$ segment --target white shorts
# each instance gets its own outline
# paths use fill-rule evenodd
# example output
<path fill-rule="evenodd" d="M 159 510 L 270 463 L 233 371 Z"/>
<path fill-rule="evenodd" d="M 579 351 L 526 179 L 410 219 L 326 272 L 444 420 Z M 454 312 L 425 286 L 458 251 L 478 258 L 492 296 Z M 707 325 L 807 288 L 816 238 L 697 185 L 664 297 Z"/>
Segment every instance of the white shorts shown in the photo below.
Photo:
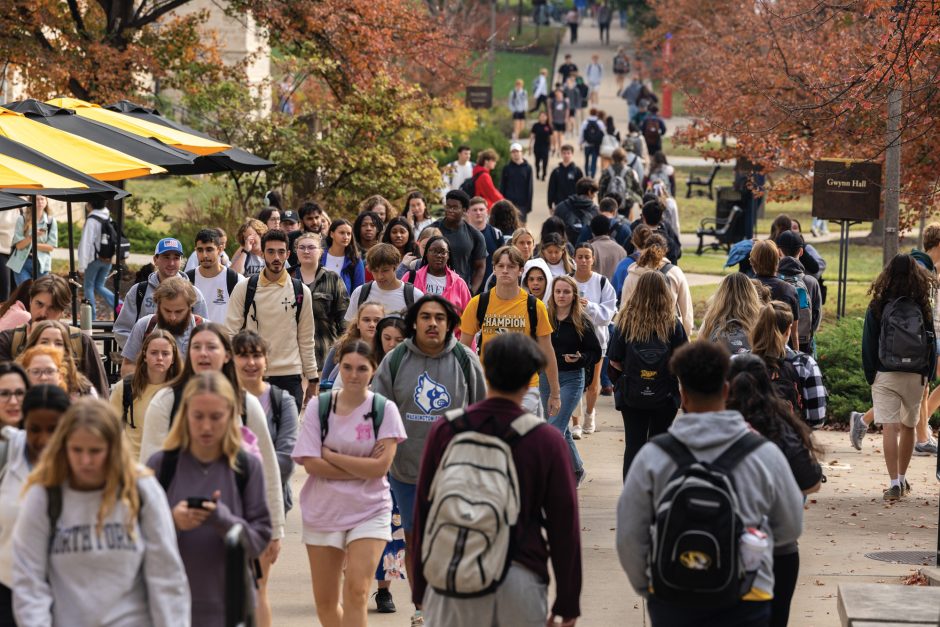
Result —
<path fill-rule="evenodd" d="M 363 539 L 373 539 L 387 542 L 391 541 L 391 510 L 366 521 L 351 529 L 344 531 L 320 531 L 304 526 L 302 536 L 303 543 L 307 545 L 332 547 L 345 551 L 347 546 L 353 541 Z"/>

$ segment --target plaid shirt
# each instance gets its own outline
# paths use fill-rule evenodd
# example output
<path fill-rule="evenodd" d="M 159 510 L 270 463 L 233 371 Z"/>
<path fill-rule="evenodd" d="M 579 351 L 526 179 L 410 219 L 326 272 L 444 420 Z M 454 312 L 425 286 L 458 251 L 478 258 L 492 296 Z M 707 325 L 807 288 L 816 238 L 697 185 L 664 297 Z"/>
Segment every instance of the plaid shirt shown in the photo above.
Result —
<path fill-rule="evenodd" d="M 803 404 L 803 418 L 811 428 L 818 428 L 824 424 L 826 416 L 827 393 L 820 368 L 815 360 L 808 354 L 794 351 L 787 345 L 786 360 L 793 365 L 800 379 L 801 393 Z"/>

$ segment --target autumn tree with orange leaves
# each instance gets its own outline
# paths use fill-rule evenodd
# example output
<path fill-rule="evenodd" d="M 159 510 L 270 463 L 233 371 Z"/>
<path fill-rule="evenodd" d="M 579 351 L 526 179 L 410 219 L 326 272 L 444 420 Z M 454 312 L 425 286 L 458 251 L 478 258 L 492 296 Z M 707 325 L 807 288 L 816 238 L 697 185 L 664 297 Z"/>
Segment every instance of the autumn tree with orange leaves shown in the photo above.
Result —
<path fill-rule="evenodd" d="M 646 36 L 646 45 L 657 49 L 668 32 L 672 37 L 673 58 L 668 69 L 672 83 L 686 93 L 688 114 L 699 120 L 676 140 L 689 145 L 702 144 L 710 135 L 723 134 L 736 138 L 737 146 L 702 152 L 707 156 L 730 158 L 740 154 L 763 165 L 770 173 L 777 172 L 770 194 L 780 197 L 808 192 L 811 186 L 810 170 L 814 160 L 826 157 L 883 160 L 886 147 L 887 94 L 895 86 L 903 92 L 903 113 L 900 126 L 902 227 L 910 227 L 922 213 L 937 211 L 940 179 L 940 40 L 940 2 L 933 0 L 674 0 L 650 0 L 660 25 Z"/>

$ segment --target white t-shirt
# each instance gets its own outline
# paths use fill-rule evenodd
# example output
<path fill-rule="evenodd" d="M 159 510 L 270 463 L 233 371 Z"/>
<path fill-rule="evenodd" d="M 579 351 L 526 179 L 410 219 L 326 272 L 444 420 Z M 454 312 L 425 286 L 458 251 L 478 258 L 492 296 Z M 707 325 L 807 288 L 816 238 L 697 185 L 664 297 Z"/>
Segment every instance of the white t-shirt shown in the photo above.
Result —
<path fill-rule="evenodd" d="M 426 280 L 425 293 L 432 295 L 442 295 L 446 285 L 446 276 L 434 276 L 429 273 L 426 276 Z"/>
<path fill-rule="evenodd" d="M 213 278 L 204 278 L 200 272 L 200 268 L 195 271 L 195 285 L 204 296 L 206 300 L 208 315 L 208 319 L 219 324 L 225 324 L 228 305 L 230 299 L 227 283 L 226 273 L 225 269 Z M 239 274 L 239 281 L 244 280 L 243 276 Z"/>
<path fill-rule="evenodd" d="M 326 269 L 334 272 L 339 276 L 341 272 L 345 261 L 345 256 L 341 256 L 337 257 L 327 253 L 326 257 L 326 261 L 324 265 Z"/>
<path fill-rule="evenodd" d="M 383 290 L 373 282 L 366 302 L 374 302 L 384 305 L 386 316 L 398 314 L 403 317 L 407 306 L 404 295 L 404 283 L 400 284 L 398 288 L 391 290 Z M 359 297 L 363 286 L 359 286 L 353 292 L 345 316 L 347 322 L 356 318 L 360 303 Z M 425 293 L 414 287 L 414 301 L 420 299 Z"/>
<path fill-rule="evenodd" d="M 552 278 L 559 276 L 568 274 L 565 268 L 563 260 L 556 264 L 547 264 L 552 273 L 553 277 Z"/>

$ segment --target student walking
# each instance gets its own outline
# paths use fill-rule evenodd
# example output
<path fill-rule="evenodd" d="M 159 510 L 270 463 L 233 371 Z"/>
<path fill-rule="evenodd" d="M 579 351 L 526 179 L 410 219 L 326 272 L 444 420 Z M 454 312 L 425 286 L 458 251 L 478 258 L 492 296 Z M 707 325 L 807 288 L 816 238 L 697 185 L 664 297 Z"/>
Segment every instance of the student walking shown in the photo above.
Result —
<path fill-rule="evenodd" d="M 746 352 L 751 348 L 749 336 L 762 306 L 753 282 L 743 273 L 737 272 L 728 275 L 723 278 L 714 294 L 709 298 L 698 334 L 699 339 L 722 344 L 733 355 Z"/>
<path fill-rule="evenodd" d="M 522 79 L 516 79 L 514 88 L 510 93 L 508 99 L 508 106 L 512 116 L 513 127 L 512 140 L 518 140 L 525 123 L 525 118 L 528 108 L 528 95 Z"/>
<path fill-rule="evenodd" d="M 380 303 L 388 315 L 401 315 L 418 299 L 423 296 L 423 292 L 412 284 L 403 282 L 397 278 L 396 271 L 401 261 L 401 254 L 392 244 L 379 244 L 367 252 L 367 267 L 374 278 L 352 292 L 345 317 L 347 323 L 354 319 L 361 305 L 370 302 Z"/>
<path fill-rule="evenodd" d="M 346 219 L 337 219 L 330 224 L 325 241 L 325 249 L 319 265 L 336 273 L 342 278 L 348 294 L 364 283 L 364 266 L 356 245 L 353 241 L 353 227 Z"/>
<path fill-rule="evenodd" d="M 314 337 L 316 361 L 318 365 L 323 364 L 330 349 L 345 329 L 344 315 L 349 305 L 349 299 L 344 282 L 337 273 L 327 269 L 320 262 L 322 251 L 321 238 L 319 234 L 311 233 L 303 233 L 295 239 L 294 246 L 299 263 L 288 271 L 292 278 L 301 280 L 310 290 L 315 332 Z"/>
<path fill-rule="evenodd" d="M 25 490 L 13 536 L 13 604 L 18 625 L 111 625 L 146 624 L 167 627 L 190 624 L 190 593 L 175 537 L 170 509 L 156 479 L 143 472 L 124 444 L 119 417 L 104 400 L 84 399 L 72 404 L 63 416 L 24 486 Z M 77 548 L 76 533 L 89 540 Z"/>
<path fill-rule="evenodd" d="M 224 324 L 231 294 L 235 287 L 244 277 L 228 267 L 224 265 L 224 243 L 218 229 L 202 229 L 196 235 L 194 245 L 194 254 L 198 262 L 195 267 L 185 272 L 189 280 L 206 299 L 209 320 L 220 324 Z"/>
<path fill-rule="evenodd" d="M 530 134 L 529 151 L 533 154 L 535 161 L 535 175 L 538 180 L 543 181 L 546 179 L 549 156 L 552 149 L 552 139 L 554 135 L 554 131 L 549 121 L 548 113 L 544 111 L 540 111 L 538 115 L 538 120 L 533 125 L 530 130 Z"/>
<path fill-rule="evenodd" d="M 91 304 L 93 320 L 97 318 L 97 293 L 101 295 L 112 310 L 117 306 L 115 294 L 105 286 L 111 272 L 113 259 L 119 251 L 116 231 L 111 223 L 109 210 L 103 197 L 88 202 L 87 207 L 88 212 L 82 232 L 77 255 L 78 271 L 84 274 L 83 283 L 83 297 Z"/>
<path fill-rule="evenodd" d="M 396 405 L 367 390 L 375 369 L 371 348 L 362 340 L 354 340 L 344 344 L 337 354 L 345 385 L 342 389 L 322 393 L 308 404 L 301 432 L 293 452 L 294 461 L 303 466 L 309 475 L 300 494 L 300 504 L 303 521 L 303 541 L 307 548 L 318 618 L 324 626 L 344 625 L 365 627 L 367 623 L 367 598 L 375 569 L 386 543 L 390 540 L 392 500 L 386 476 L 398 446 L 407 437 Z"/>
<path fill-rule="evenodd" d="M 240 402 L 233 387 L 222 373 L 212 372 L 193 376 L 187 383 L 183 391 L 179 415 L 165 441 L 163 450 L 153 455 L 148 462 L 164 491 L 166 501 L 171 505 L 176 537 L 192 596 L 192 621 L 194 625 L 220 626 L 225 624 L 226 578 L 226 560 L 225 535 L 236 523 L 242 527 L 249 559 L 256 559 L 272 539 L 271 517 L 265 500 L 263 470 L 260 460 L 243 449 L 239 413 Z"/>
<path fill-rule="evenodd" d="M 677 377 L 670 371 L 669 362 L 676 350 L 689 341 L 681 320 L 677 319 L 675 305 L 664 277 L 660 272 L 647 272 L 639 278 L 633 297 L 622 306 L 616 323 L 618 332 L 609 349 L 611 377 L 615 384 L 615 406 L 622 414 L 626 437 L 623 472 L 625 478 L 635 458 L 644 444 L 653 437 L 665 432 L 673 422 L 680 404 Z"/>
<path fill-rule="evenodd" d="M 920 406 L 927 380 L 935 374 L 937 345 L 933 336 L 933 314 L 929 296 L 936 279 L 925 273 L 910 255 L 900 254 L 893 258 L 876 279 L 869 290 L 871 301 L 866 312 L 862 342 L 862 358 L 866 379 L 871 386 L 875 421 L 883 426 L 883 449 L 890 482 L 883 496 L 886 501 L 897 500 L 909 494 L 911 489 L 905 477 L 914 447 L 914 430 L 919 418 Z M 900 329 L 911 329 L 901 334 Z"/>
<path fill-rule="evenodd" d="M 367 302 L 359 307 L 355 318 L 348 323 L 346 331 L 337 341 L 328 354 L 322 369 L 321 390 L 343 388 L 343 382 L 339 366 L 337 355 L 344 344 L 353 340 L 362 340 L 371 346 L 374 342 L 378 323 L 386 317 L 383 305 L 373 302 Z"/>
<path fill-rule="evenodd" d="M 428 434 L 417 483 L 413 551 L 413 602 L 422 607 L 428 625 L 463 627 L 484 623 L 525 627 L 542 627 L 560 618 L 563 625 L 573 626 L 580 613 L 581 551 L 575 483 L 565 442 L 559 432 L 527 413 L 521 405 L 529 390 L 531 378 L 547 364 L 545 353 L 536 342 L 520 333 L 504 333 L 491 340 L 483 357 L 485 375 L 488 386 L 486 399 L 437 421 Z M 485 497 L 502 516 L 511 511 L 510 524 L 493 533 L 490 516 L 483 517 L 484 528 L 460 516 L 459 495 L 468 493 Z M 503 477 L 507 471 L 518 477 L 511 487 L 502 481 L 507 498 L 497 497 L 481 486 L 495 486 L 469 466 L 460 463 L 469 459 L 497 464 Z M 556 593 L 555 602 L 548 604 L 548 559 L 552 562 Z M 453 595 L 462 592 L 475 595 L 464 599 Z M 457 536 L 470 540 L 457 547 Z M 454 559 L 457 549 L 463 552 L 463 559 Z"/>

